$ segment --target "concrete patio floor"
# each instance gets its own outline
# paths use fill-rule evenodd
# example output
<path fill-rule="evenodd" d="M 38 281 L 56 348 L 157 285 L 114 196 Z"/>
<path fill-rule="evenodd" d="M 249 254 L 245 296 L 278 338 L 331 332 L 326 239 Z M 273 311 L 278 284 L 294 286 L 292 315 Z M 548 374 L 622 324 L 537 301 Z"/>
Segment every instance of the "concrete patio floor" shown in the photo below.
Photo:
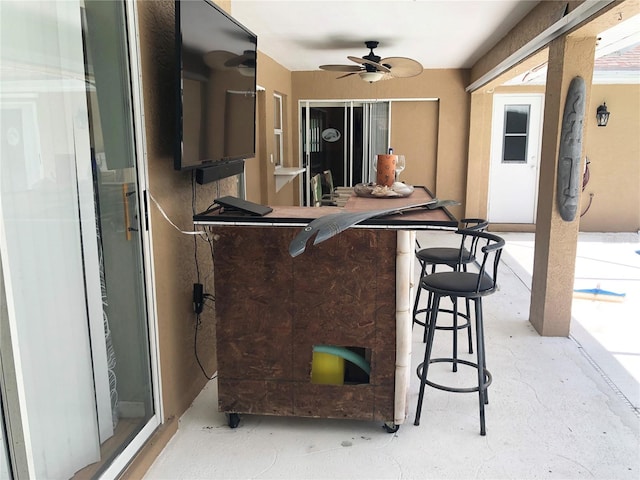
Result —
<path fill-rule="evenodd" d="M 487 365 L 493 376 L 487 409 L 487 436 L 479 436 L 477 394 L 455 394 L 427 388 L 420 427 L 413 426 L 419 384 L 414 372 L 408 398 L 409 411 L 406 421 L 395 434 L 386 433 L 379 422 L 276 417 L 243 415 L 238 429 L 229 429 L 225 415 L 217 412 L 217 380 L 210 381 L 180 420 L 178 431 L 148 471 L 145 479 L 421 479 L 434 478 L 532 479 L 640 479 L 640 416 L 638 408 L 640 395 L 640 254 L 640 239 L 636 234 L 581 234 L 576 267 L 576 288 L 597 288 L 626 294 L 623 302 L 574 299 L 574 318 L 570 338 L 540 337 L 528 321 L 530 275 L 533 256 L 533 234 L 500 233 L 508 241 L 499 278 L 500 290 L 484 300 Z M 423 246 L 447 244 L 453 239 L 451 233 L 419 234 Z M 416 327 L 413 334 L 413 370 L 423 356 L 422 331 Z M 462 369 L 455 374 L 436 363 L 432 367 L 434 374 L 472 379 L 473 373 Z M 436 335 L 434 349 L 450 349 L 450 334 Z"/>

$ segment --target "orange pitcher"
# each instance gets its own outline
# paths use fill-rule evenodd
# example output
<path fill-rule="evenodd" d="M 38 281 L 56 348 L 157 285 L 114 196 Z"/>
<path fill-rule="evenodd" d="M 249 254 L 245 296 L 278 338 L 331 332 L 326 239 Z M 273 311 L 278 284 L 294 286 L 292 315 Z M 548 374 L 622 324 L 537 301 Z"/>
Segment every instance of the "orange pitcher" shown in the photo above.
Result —
<path fill-rule="evenodd" d="M 397 155 L 391 154 L 377 154 L 376 173 L 376 184 L 383 186 L 392 187 L 395 180 L 395 168 L 397 160 Z"/>

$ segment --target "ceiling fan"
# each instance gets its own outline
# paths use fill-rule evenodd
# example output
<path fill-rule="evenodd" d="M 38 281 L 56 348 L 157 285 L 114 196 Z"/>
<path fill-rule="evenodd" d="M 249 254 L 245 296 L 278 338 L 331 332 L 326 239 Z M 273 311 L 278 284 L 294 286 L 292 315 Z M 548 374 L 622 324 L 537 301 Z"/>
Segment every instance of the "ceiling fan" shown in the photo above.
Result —
<path fill-rule="evenodd" d="M 225 67 L 237 67 L 240 73 L 245 76 L 254 76 L 256 67 L 256 56 L 255 51 L 249 50 L 245 50 L 242 55 L 239 55 L 229 59 L 224 64 Z"/>
<path fill-rule="evenodd" d="M 358 74 L 362 80 L 372 83 L 381 80 L 412 77 L 420 74 L 423 70 L 422 65 L 415 60 L 404 57 L 395 57 L 381 58 L 372 51 L 378 46 L 379 41 L 366 41 L 365 44 L 370 50 L 369 54 L 362 57 L 349 56 L 346 58 L 360 65 L 320 65 L 320 69 L 329 71 L 346 72 L 348 73 L 337 78 L 344 78 L 353 75 Z"/>

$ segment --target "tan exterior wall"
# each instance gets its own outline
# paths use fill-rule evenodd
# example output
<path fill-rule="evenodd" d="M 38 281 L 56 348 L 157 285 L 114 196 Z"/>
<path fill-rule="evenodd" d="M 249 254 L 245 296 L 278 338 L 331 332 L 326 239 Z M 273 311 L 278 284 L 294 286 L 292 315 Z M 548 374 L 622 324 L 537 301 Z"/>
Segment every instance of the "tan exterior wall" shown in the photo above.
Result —
<path fill-rule="evenodd" d="M 582 195 L 582 213 L 586 210 L 589 203 L 589 195 L 593 194 L 592 205 L 580 220 L 580 231 L 621 232 L 635 232 L 640 230 L 640 85 L 593 85 L 586 115 L 586 155 L 589 160 L 590 179 Z M 604 100 L 611 114 L 608 125 L 604 127 L 597 127 L 595 116 L 597 108 Z"/>
<path fill-rule="evenodd" d="M 589 105 L 586 110 L 585 131 L 586 154 L 589 159 L 590 179 L 582 195 L 580 231 L 617 232 L 634 232 L 640 230 L 640 142 L 637 135 L 640 130 L 640 85 L 593 85 Z M 544 93 L 545 86 L 497 88 L 491 93 L 474 93 L 472 102 L 468 175 L 465 216 L 486 218 L 487 209 L 492 103 L 494 94 L 521 93 Z M 598 127 L 595 118 L 596 109 L 604 100 L 612 113 L 608 127 Z M 523 225 L 493 225 L 493 230 L 510 231 L 533 230 Z M 589 208 L 589 195 L 593 195 L 592 203 Z"/>
<path fill-rule="evenodd" d="M 467 70 L 427 70 L 417 77 L 368 84 L 354 76 L 338 80 L 335 72 L 312 71 L 312 72 L 292 72 L 293 96 L 292 108 L 293 122 L 293 144 L 297 150 L 299 139 L 299 130 L 297 109 L 299 100 L 388 99 L 438 99 L 437 103 L 417 107 L 426 118 L 410 119 L 405 110 L 415 108 L 408 105 L 399 106 L 398 110 L 405 119 L 393 130 L 402 130 L 403 143 L 412 137 L 418 142 L 423 141 L 427 149 L 432 149 L 435 141 L 436 153 L 435 178 L 428 178 L 424 175 L 433 175 L 434 168 L 432 154 L 422 154 L 407 143 L 393 146 L 399 154 L 410 152 L 412 159 L 407 155 L 407 161 L 415 162 L 402 175 L 402 179 L 408 183 L 433 185 L 433 193 L 443 199 L 454 199 L 462 202 L 461 206 L 452 208 L 452 213 L 459 217 L 464 210 L 467 166 L 467 144 L 469 135 L 468 124 L 470 95 L 463 91 L 469 79 Z"/>
<path fill-rule="evenodd" d="M 281 95 L 283 99 L 283 115 L 284 149 L 283 162 L 285 167 L 297 166 L 297 148 L 293 148 L 292 117 L 297 110 L 291 108 L 292 86 L 291 73 L 268 56 L 258 52 L 257 84 L 266 89 L 258 94 L 259 103 L 257 136 L 258 154 L 256 159 L 247 162 L 253 170 L 259 168 L 261 177 L 261 192 L 259 196 L 247 189 L 248 199 L 260 203 L 272 205 L 293 205 L 297 203 L 297 193 L 292 182 L 284 186 L 280 191 L 276 191 L 275 175 L 275 164 L 271 162 L 272 155 L 276 158 L 275 150 L 274 119 L 274 93 Z M 247 183 L 252 172 L 247 169 Z M 255 160 L 258 165 L 252 165 Z"/>
<path fill-rule="evenodd" d="M 434 193 L 436 185 L 436 166 L 438 138 L 438 101 L 430 101 L 408 102 L 400 101 L 391 103 L 391 144 L 395 153 L 405 155 L 406 168 L 400 175 L 400 180 L 412 185 L 425 186 Z"/>
<path fill-rule="evenodd" d="M 487 218 L 490 149 L 491 145 L 491 129 L 493 93 L 473 93 L 471 97 L 470 120 L 470 128 L 466 198 L 465 207 L 465 218 Z"/>
<path fill-rule="evenodd" d="M 139 3 L 142 71 L 150 192 L 174 223 L 184 230 L 193 230 L 191 200 L 192 186 L 191 173 L 175 171 L 173 165 L 173 153 L 175 133 L 174 52 L 173 38 L 174 22 L 174 3 L 170 1 Z M 181 414 L 190 404 L 195 394 L 200 391 L 204 383 L 193 354 L 192 335 L 195 324 L 192 303 L 193 284 L 196 280 L 193 237 L 179 233 L 161 215 L 157 207 L 152 206 L 151 213 L 156 285 L 163 391 L 163 400 L 166 417 Z M 204 341 L 211 340 L 213 319 L 210 314 L 203 321 L 204 327 L 199 333 Z M 214 186 L 199 186 L 198 193 L 203 200 L 203 211 L 214 192 Z M 202 350 L 206 359 L 211 359 L 211 351 Z"/>

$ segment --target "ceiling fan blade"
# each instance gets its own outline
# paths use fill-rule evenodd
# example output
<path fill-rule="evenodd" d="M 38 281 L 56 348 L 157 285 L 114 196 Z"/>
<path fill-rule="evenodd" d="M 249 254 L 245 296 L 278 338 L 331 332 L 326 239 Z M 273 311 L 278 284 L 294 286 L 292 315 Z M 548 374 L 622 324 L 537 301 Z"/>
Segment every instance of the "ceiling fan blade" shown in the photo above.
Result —
<path fill-rule="evenodd" d="M 254 66 L 256 57 L 254 52 L 250 51 L 246 51 L 241 55 L 236 56 L 226 61 L 224 65 L 227 67 L 235 67 L 248 62 L 253 61 Z"/>
<path fill-rule="evenodd" d="M 394 77 L 400 78 L 404 78 L 416 76 L 423 72 L 423 66 L 415 60 L 404 57 L 390 57 L 382 59 L 382 60 L 379 62 L 390 67 L 389 73 Z"/>
<path fill-rule="evenodd" d="M 355 72 L 347 73 L 338 77 L 335 78 L 338 79 L 339 79 L 347 77 L 353 75 L 358 74 L 361 72 L 359 71 L 357 72 Z"/>
<path fill-rule="evenodd" d="M 376 68 L 377 70 L 378 71 L 388 73 L 391 71 L 389 68 L 379 63 L 374 62 L 363 58 L 351 56 L 346 57 L 350 60 L 363 65 L 370 65 Z"/>
<path fill-rule="evenodd" d="M 352 65 L 322 65 L 318 67 L 323 70 L 331 71 L 350 72 L 360 72 L 363 68 L 358 66 Z"/>

